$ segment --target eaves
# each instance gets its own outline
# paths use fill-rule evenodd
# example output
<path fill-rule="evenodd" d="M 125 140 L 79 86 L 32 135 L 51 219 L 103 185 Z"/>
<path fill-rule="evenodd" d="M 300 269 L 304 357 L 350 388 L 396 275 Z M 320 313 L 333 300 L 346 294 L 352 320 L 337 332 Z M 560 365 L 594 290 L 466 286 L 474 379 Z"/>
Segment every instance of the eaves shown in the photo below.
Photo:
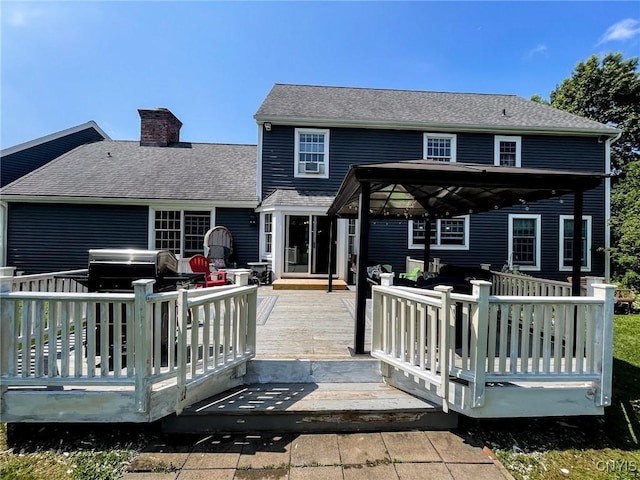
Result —
<path fill-rule="evenodd" d="M 380 129 L 413 130 L 443 132 L 501 133 L 512 134 L 570 135 L 575 136 L 604 136 L 614 138 L 620 134 L 620 130 L 612 127 L 598 128 L 549 127 L 541 126 L 517 126 L 440 123 L 394 122 L 325 118 L 286 117 L 255 115 L 254 117 L 258 125 L 263 125 L 266 121 L 279 125 L 327 127 L 361 128 Z"/>

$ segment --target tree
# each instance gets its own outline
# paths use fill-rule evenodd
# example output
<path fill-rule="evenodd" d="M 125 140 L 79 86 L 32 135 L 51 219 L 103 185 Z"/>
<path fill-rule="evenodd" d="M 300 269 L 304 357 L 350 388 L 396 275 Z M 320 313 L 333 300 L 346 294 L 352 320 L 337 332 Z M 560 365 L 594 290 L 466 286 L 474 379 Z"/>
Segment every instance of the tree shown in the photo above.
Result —
<path fill-rule="evenodd" d="M 611 145 L 611 167 L 622 171 L 621 177 L 614 182 L 612 194 L 612 217 L 611 222 L 612 242 L 611 255 L 613 270 L 613 278 L 640 292 L 640 74 L 638 70 L 638 58 L 623 59 L 621 53 L 608 53 L 602 60 L 595 54 L 583 62 L 578 63 L 571 75 L 550 93 L 550 105 L 557 108 L 621 129 L 621 137 Z M 531 99 L 542 103 L 548 103 L 537 94 Z"/>
<path fill-rule="evenodd" d="M 621 137 L 612 144 L 612 167 L 619 169 L 630 162 L 640 160 L 640 76 L 637 57 L 624 60 L 621 53 L 608 53 L 601 60 L 596 54 L 576 66 L 570 78 L 565 80 L 550 93 L 551 106 L 618 128 L 622 131 Z"/>
<path fill-rule="evenodd" d="M 611 251 L 615 276 L 622 284 L 636 291 L 640 291 L 640 160 L 626 164 L 624 175 L 616 185 L 612 193 L 612 209 L 614 213 L 611 220 L 611 226 L 614 239 Z"/>

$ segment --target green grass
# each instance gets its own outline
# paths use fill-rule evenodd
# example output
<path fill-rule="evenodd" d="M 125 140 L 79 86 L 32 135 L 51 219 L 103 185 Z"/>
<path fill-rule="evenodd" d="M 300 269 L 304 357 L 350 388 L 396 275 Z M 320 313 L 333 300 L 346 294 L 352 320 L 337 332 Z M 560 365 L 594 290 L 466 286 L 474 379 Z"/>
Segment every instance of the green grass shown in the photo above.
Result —
<path fill-rule="evenodd" d="M 613 404 L 605 410 L 604 417 L 577 417 L 497 420 L 461 420 L 462 426 L 478 442 L 488 446 L 517 480 L 551 480 L 571 478 L 589 480 L 603 480 L 616 479 L 625 480 L 640 479 L 640 315 L 615 315 L 614 331 Z"/>

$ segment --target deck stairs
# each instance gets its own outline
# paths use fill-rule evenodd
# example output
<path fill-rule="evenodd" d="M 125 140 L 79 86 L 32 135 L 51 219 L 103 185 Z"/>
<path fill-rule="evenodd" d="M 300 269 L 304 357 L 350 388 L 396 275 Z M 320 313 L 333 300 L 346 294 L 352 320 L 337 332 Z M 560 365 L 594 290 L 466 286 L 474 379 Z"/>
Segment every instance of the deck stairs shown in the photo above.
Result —
<path fill-rule="evenodd" d="M 397 389 L 383 382 L 379 360 L 367 358 L 331 360 L 271 359 L 254 359 L 248 363 L 244 384 L 189 406 L 179 415 L 172 415 L 162 420 L 163 431 L 177 433 L 264 432 L 339 432 L 392 430 L 401 431 L 420 429 L 442 430 L 457 427 L 457 414 L 443 412 L 441 407 Z"/>

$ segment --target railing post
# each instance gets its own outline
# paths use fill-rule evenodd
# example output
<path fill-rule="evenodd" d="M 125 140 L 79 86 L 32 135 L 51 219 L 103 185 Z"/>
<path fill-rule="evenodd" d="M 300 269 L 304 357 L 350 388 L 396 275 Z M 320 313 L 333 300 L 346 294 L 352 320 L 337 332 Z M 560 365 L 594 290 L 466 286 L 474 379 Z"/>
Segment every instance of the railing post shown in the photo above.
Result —
<path fill-rule="evenodd" d="M 247 327 L 247 332 L 246 349 L 248 350 L 248 353 L 252 355 L 256 353 L 256 339 L 257 305 L 257 293 L 258 289 L 256 286 L 248 295 L 248 305 L 249 313 L 248 317 L 249 321 Z M 243 354 L 247 353 L 247 352 L 243 352 Z"/>
<path fill-rule="evenodd" d="M 395 275 L 394 271 L 390 273 L 381 273 L 380 276 L 381 282 L 381 286 L 393 286 L 393 280 Z"/>
<path fill-rule="evenodd" d="M 14 334 L 11 333 L 15 331 L 13 327 L 15 321 L 14 314 L 15 309 L 13 303 L 5 300 L 0 302 L 0 377 L 10 374 L 10 359 L 14 351 L 16 339 Z M 0 280 L 0 293 L 2 295 L 11 293 L 12 287 L 13 276 L 3 276 Z M 0 383 L 0 418 L 2 415 L 2 407 L 4 403 L 3 398 L 8 388 Z"/>
<path fill-rule="evenodd" d="M 455 317 L 452 323 L 451 306 L 451 296 L 452 286 L 439 285 L 433 289 L 441 293 L 441 305 L 439 313 L 440 326 L 439 361 L 441 378 L 441 382 L 438 391 L 439 396 L 442 398 L 442 405 L 444 413 L 448 412 L 449 375 L 451 351 L 450 344 L 450 336 L 452 325 L 455 329 Z"/>
<path fill-rule="evenodd" d="M 238 286 L 247 286 L 248 284 L 249 279 L 250 271 L 246 269 L 241 269 L 243 270 L 238 270 L 235 272 L 234 279 L 234 284 Z"/>
<path fill-rule="evenodd" d="M 383 312 L 383 304 L 382 299 L 384 294 L 378 291 L 377 287 L 373 286 L 372 291 L 372 351 L 383 351 L 387 354 L 386 347 L 383 343 L 383 329 L 387 327 L 383 324 L 382 319 L 387 317 L 387 312 Z"/>
<path fill-rule="evenodd" d="M 182 414 L 184 403 L 186 396 L 186 374 L 187 352 L 188 312 L 188 291 L 185 289 L 179 289 L 176 306 L 177 310 L 177 326 L 178 330 L 177 353 L 177 377 L 176 381 L 177 385 L 176 404 L 175 409 L 177 415 Z"/>
<path fill-rule="evenodd" d="M 475 357 L 473 362 L 475 370 L 474 375 L 474 381 L 472 387 L 472 408 L 482 407 L 484 405 L 485 389 L 485 381 L 487 357 L 488 324 L 489 320 L 489 299 L 491 286 L 490 282 L 479 280 L 472 280 L 473 290 L 473 295 L 476 299 L 477 303 L 477 307 L 473 315 L 471 337 L 472 345 Z"/>
<path fill-rule="evenodd" d="M 615 295 L 616 286 L 607 284 L 593 284 L 594 293 L 594 297 L 604 300 L 604 304 L 602 310 L 602 316 L 595 319 L 596 353 L 599 357 L 595 360 L 600 368 L 600 387 L 597 393 L 595 402 L 597 406 L 611 406 L 612 380 L 613 352 L 613 330 Z"/>
<path fill-rule="evenodd" d="M 150 348 L 151 330 L 149 322 L 149 310 L 147 300 L 147 296 L 153 293 L 153 286 L 156 280 L 137 280 L 132 283 L 135 297 L 134 302 L 134 352 L 135 374 L 135 392 L 137 412 L 147 412 L 150 393 L 150 387 L 148 381 L 148 377 L 151 372 L 150 357 L 151 350 Z"/>
<path fill-rule="evenodd" d="M 594 290 L 593 286 L 596 284 L 600 284 L 604 282 L 604 277 L 591 276 L 587 276 L 586 279 L 586 296 L 590 296 L 588 297 L 594 296 Z"/>

